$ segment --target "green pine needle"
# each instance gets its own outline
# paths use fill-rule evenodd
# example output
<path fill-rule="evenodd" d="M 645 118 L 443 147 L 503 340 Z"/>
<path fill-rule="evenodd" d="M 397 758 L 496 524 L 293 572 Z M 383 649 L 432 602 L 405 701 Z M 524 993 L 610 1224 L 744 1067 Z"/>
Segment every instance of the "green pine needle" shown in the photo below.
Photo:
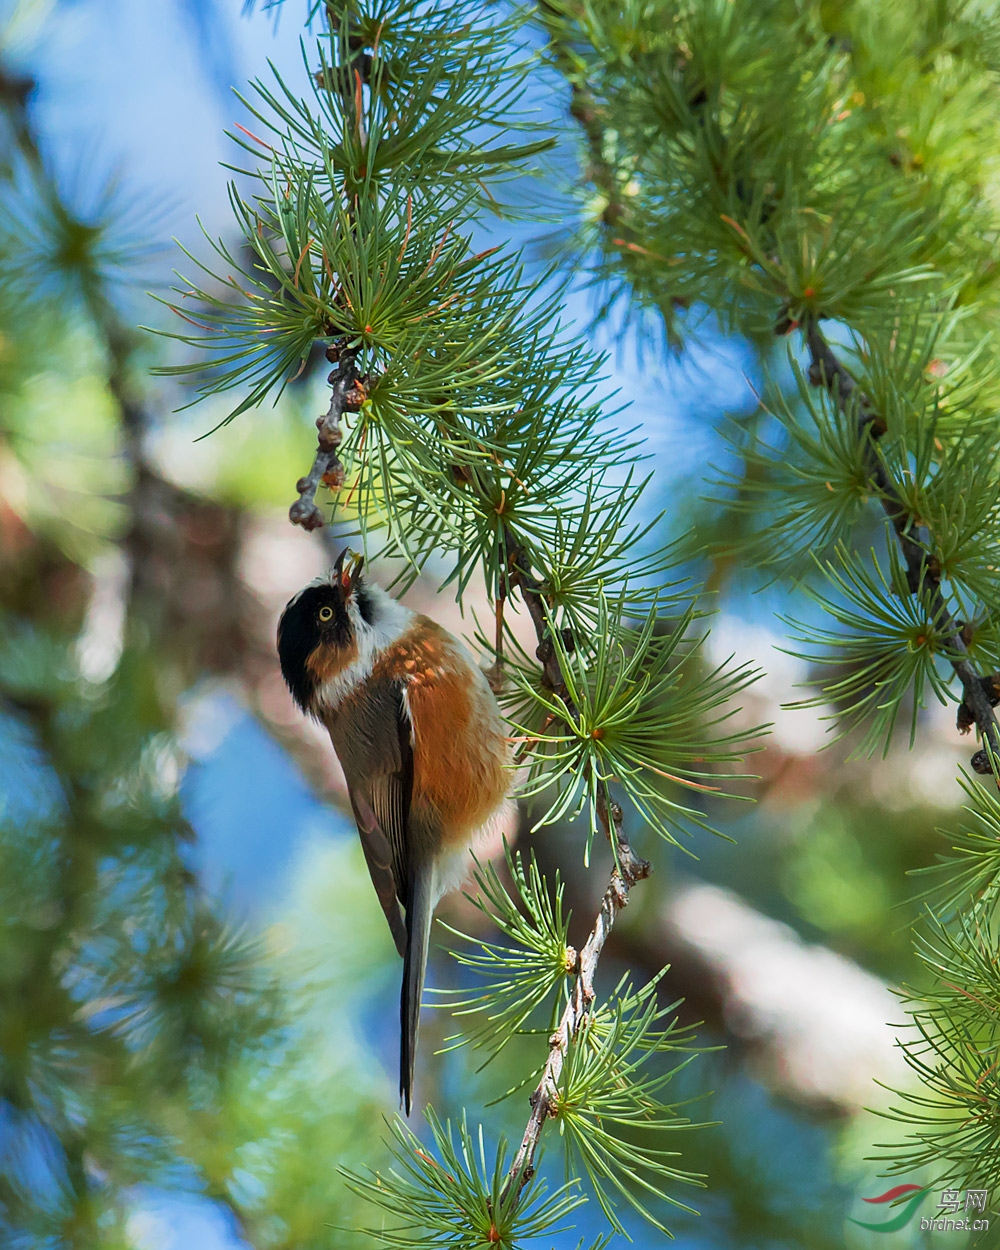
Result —
<path fill-rule="evenodd" d="M 569 653 L 558 629 L 551 632 L 573 712 L 559 696 L 540 687 L 526 669 L 513 672 L 517 688 L 510 716 L 525 742 L 530 774 L 523 793 L 538 795 L 554 784 L 557 790 L 536 825 L 571 818 L 587 807 L 590 815 L 587 854 L 598 829 L 598 794 L 604 782 L 615 782 L 641 817 L 665 839 L 679 846 L 676 835 L 694 825 L 711 829 L 700 808 L 678 797 L 682 792 L 724 795 L 722 783 L 740 775 L 711 768 L 742 758 L 760 729 L 716 730 L 736 713 L 730 701 L 758 676 L 752 668 L 721 666 L 708 674 L 696 669 L 687 635 L 692 613 L 686 614 L 667 635 L 659 632 L 657 617 L 650 615 L 635 633 L 623 629 L 627 595 L 610 598 L 601 587 L 596 600 L 597 623 L 587 646 Z"/>
<path fill-rule="evenodd" d="M 563 913 L 563 886 L 557 873 L 554 891 L 550 892 L 532 854 L 526 869 L 521 854 L 505 846 L 505 861 L 515 889 L 512 896 L 503 885 L 494 865 L 478 863 L 474 875 L 479 893 L 467 896 L 477 909 L 498 928 L 505 942 L 485 941 L 467 935 L 447 925 L 442 926 L 468 947 L 449 951 L 459 964 L 470 969 L 482 983 L 479 991 L 444 990 L 436 992 L 455 1017 L 463 1020 L 463 1033 L 447 1040 L 455 1045 L 467 1044 L 487 1050 L 486 1064 L 492 1060 L 512 1036 L 524 1031 L 529 1021 L 574 973 L 568 940 L 570 913 Z M 464 1023 L 467 1017 L 475 1017 L 471 1026 Z"/>
<path fill-rule="evenodd" d="M 415 1245 L 453 1250 L 515 1250 L 534 1237 L 555 1235 L 567 1229 L 566 1217 L 586 1201 L 573 1180 L 550 1193 L 537 1173 L 519 1193 L 516 1186 L 507 1191 L 507 1145 L 501 1138 L 493 1161 L 488 1163 L 482 1128 L 473 1136 L 464 1117 L 455 1134 L 450 1121 L 442 1123 L 431 1107 L 425 1112 L 434 1142 L 429 1148 L 400 1120 L 391 1123 L 389 1147 L 395 1161 L 389 1169 L 366 1176 L 341 1168 L 350 1190 L 382 1210 L 391 1222 L 365 1230 L 378 1245 L 408 1250 Z"/>
<path fill-rule="evenodd" d="M 951 855 L 938 855 L 936 864 L 914 871 L 912 875 L 925 879 L 928 884 L 917 898 L 933 908 L 934 914 L 949 920 L 972 899 L 983 901 L 1000 898 L 1000 799 L 994 787 L 980 783 L 963 772 L 958 779 L 967 799 L 963 807 L 964 816 L 956 831 L 938 830 L 951 844 Z"/>
<path fill-rule="evenodd" d="M 567 1175 L 572 1175 L 579 1166 L 586 1172 L 595 1195 L 612 1228 L 621 1235 L 626 1232 L 618 1209 L 622 1199 L 661 1232 L 672 1235 L 650 1204 L 650 1198 L 691 1213 L 694 1209 L 665 1191 L 666 1185 L 704 1185 L 705 1178 L 676 1167 L 679 1151 L 667 1147 L 671 1134 L 698 1128 L 679 1112 L 682 1104 L 665 1104 L 660 1096 L 675 1075 L 693 1059 L 693 1054 L 666 1072 L 650 1066 L 650 1055 L 665 1048 L 661 1043 L 651 1047 L 653 1024 L 660 1016 L 654 994 L 627 997 L 587 1020 L 570 1043 L 560 1078 L 555 1114 L 566 1150 Z"/>
<path fill-rule="evenodd" d="M 929 936 L 923 939 L 917 951 L 936 977 L 931 995 L 919 995 L 910 1013 L 913 1036 L 900 1041 L 907 1062 L 921 1082 L 917 1088 L 895 1091 L 900 1103 L 882 1114 L 909 1129 L 902 1142 L 880 1143 L 881 1157 L 892 1173 L 907 1173 L 922 1167 L 934 1168 L 934 1184 L 990 1185 L 1000 1173 L 1000 1034 L 1000 977 L 996 954 L 998 935 L 993 899 L 969 909 L 951 928 L 933 919 Z"/>
<path fill-rule="evenodd" d="M 884 756 L 888 751 L 893 731 L 905 700 L 911 699 L 909 743 L 913 746 L 918 716 L 928 689 L 943 703 L 952 698 L 949 687 L 950 673 L 945 677 L 938 665 L 949 656 L 949 632 L 930 609 L 921 593 L 911 594 L 897 548 L 890 547 L 888 572 L 883 570 L 873 550 L 868 561 L 840 545 L 832 562 L 819 564 L 837 598 L 813 590 L 807 593 L 841 628 L 833 629 L 787 620 L 800 647 L 787 651 L 821 670 L 820 694 L 786 705 L 793 708 L 817 708 L 832 704 L 836 711 L 823 718 L 836 722 L 834 741 L 857 729 L 860 738 L 854 753 L 871 755 L 881 747 Z"/>

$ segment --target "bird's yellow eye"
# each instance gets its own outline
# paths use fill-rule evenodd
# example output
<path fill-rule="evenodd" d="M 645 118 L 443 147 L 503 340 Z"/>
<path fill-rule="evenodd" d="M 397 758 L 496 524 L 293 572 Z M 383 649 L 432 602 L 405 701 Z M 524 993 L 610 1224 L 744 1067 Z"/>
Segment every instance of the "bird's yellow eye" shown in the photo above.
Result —
<path fill-rule="evenodd" d="M 318 617 L 321 622 L 328 622 L 333 618 L 334 614 L 333 609 L 329 606 L 324 606 L 319 609 Z"/>

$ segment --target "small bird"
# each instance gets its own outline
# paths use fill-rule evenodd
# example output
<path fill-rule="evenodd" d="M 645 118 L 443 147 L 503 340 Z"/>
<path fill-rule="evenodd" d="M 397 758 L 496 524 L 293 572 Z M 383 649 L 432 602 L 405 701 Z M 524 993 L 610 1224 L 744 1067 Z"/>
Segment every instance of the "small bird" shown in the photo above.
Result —
<path fill-rule="evenodd" d="M 314 581 L 287 603 L 278 625 L 277 646 L 283 678 L 300 709 L 326 726 L 343 770 L 370 875 L 398 951 L 404 961 L 401 996 L 400 1099 L 410 1115 L 416 1042 L 433 910 L 442 894 L 461 883 L 467 872 L 469 849 L 495 831 L 512 828 L 517 808 L 510 796 L 512 777 L 507 732 L 488 681 L 461 643 L 431 619 L 411 611 L 361 574 L 364 559 L 344 549 L 329 576 Z"/>

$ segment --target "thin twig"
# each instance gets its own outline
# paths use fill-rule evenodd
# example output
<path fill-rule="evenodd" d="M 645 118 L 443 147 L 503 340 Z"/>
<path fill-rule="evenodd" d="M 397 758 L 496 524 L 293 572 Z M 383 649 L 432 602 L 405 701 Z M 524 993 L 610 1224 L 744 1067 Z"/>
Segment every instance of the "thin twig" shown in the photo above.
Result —
<path fill-rule="evenodd" d="M 578 124 L 585 140 L 586 162 L 583 177 L 597 190 L 605 203 L 599 219 L 606 252 L 614 256 L 630 275 L 629 280 L 633 286 L 642 286 L 659 307 L 668 341 L 677 344 L 679 340 L 673 321 L 673 313 L 688 306 L 689 300 L 684 294 L 670 293 L 660 299 L 645 275 L 632 264 L 636 257 L 664 259 L 642 245 L 635 223 L 636 215 L 633 194 L 633 170 L 630 163 L 616 163 L 614 146 L 609 147 L 608 138 L 614 136 L 600 93 L 600 84 L 593 85 L 584 56 L 578 51 L 581 37 L 586 40 L 586 21 L 583 6 L 541 0 L 537 12 L 548 39 L 548 55 L 571 89 L 567 112 Z M 569 18 L 577 28 L 571 32 L 566 25 Z"/>
<path fill-rule="evenodd" d="M 531 1112 L 521 1142 L 513 1159 L 502 1194 L 503 1201 L 514 1191 L 519 1195 L 534 1173 L 534 1162 L 545 1121 L 557 1113 L 559 1080 L 570 1043 L 583 1024 L 595 996 L 594 981 L 599 958 L 619 911 L 627 905 L 630 887 L 650 874 L 650 864 L 634 853 L 624 831 L 622 807 L 611 798 L 607 780 L 600 781 L 596 812 L 613 851 L 615 864 L 594 925 L 577 959 L 573 989 L 557 1026 L 549 1039 L 549 1055 L 539 1081 L 530 1098 Z M 552 637 L 541 585 L 533 573 L 529 557 L 506 526 L 503 532 L 508 584 L 518 589 L 532 619 L 538 642 L 536 656 L 542 666 L 544 684 L 560 696 L 573 718 L 578 712 L 567 690 Z M 572 637 L 566 632 L 563 643 L 572 648 Z"/>
<path fill-rule="evenodd" d="M 289 509 L 289 521 L 308 531 L 323 528 L 326 519 L 315 501 L 315 495 L 321 483 L 339 491 L 344 479 L 344 469 L 337 452 L 344 437 L 340 419 L 345 411 L 357 411 L 365 398 L 356 369 L 357 352 L 349 351 L 340 356 L 338 366 L 329 376 L 328 380 L 332 388 L 329 407 L 326 413 L 317 418 L 318 442 L 313 464 L 308 474 L 297 480 L 296 487 L 299 497 Z M 332 346 L 328 350 L 328 356 L 337 349 Z"/>
<path fill-rule="evenodd" d="M 1000 730 L 991 700 L 992 678 L 982 676 L 970 659 L 962 625 L 953 616 L 941 589 L 940 569 L 924 543 L 916 537 L 922 527 L 909 511 L 890 475 L 876 443 L 886 429 L 885 422 L 874 410 L 867 396 L 858 392 L 855 381 L 837 358 L 814 319 L 803 328 L 811 360 L 809 375 L 812 385 L 824 386 L 842 411 L 853 410 L 857 416 L 859 435 L 863 442 L 866 470 L 896 535 L 906 564 L 907 580 L 911 593 L 922 595 L 934 621 L 945 634 L 949 660 L 963 687 L 964 699 L 962 707 L 967 709 L 981 736 L 996 756 L 1000 757 Z M 987 752 L 981 749 L 972 758 L 971 764 L 976 773 L 990 774 L 992 770 Z M 960 710 L 959 728 L 969 728 L 963 722 Z"/>
<path fill-rule="evenodd" d="M 499 694 L 503 687 L 504 679 L 504 610 L 507 594 L 507 583 L 501 578 L 495 601 L 494 660 L 487 673 L 487 678 L 491 687 L 495 694 Z"/>
<path fill-rule="evenodd" d="M 606 783 L 602 783 L 598 799 L 598 815 L 605 832 L 614 848 L 616 863 L 603 897 L 598 915 L 577 960 L 573 987 L 556 1029 L 549 1037 L 549 1055 L 540 1079 L 529 1099 L 531 1111 L 522 1139 L 511 1165 L 502 1195 L 504 1201 L 514 1190 L 518 1195 L 534 1174 L 536 1154 L 546 1119 L 558 1114 L 560 1078 L 570 1044 L 585 1022 L 595 997 L 594 982 L 599 959 L 619 912 L 628 905 L 630 887 L 650 874 L 650 864 L 635 855 L 623 832 L 621 807 L 609 797 Z"/>
<path fill-rule="evenodd" d="M 356 367 L 359 349 L 345 349 L 341 343 L 331 342 L 327 348 L 327 359 L 337 366 L 328 377 L 332 390 L 328 411 L 317 419 L 318 441 L 313 464 L 308 474 L 298 479 L 296 487 L 299 497 L 289 508 L 289 521 L 308 531 L 323 529 L 326 523 L 323 513 L 314 500 L 321 483 L 336 491 L 343 486 L 344 468 L 337 451 L 343 439 L 341 419 L 344 412 L 357 412 L 365 398 L 365 390 Z M 318 86 L 339 97 L 345 118 L 353 118 L 356 137 L 362 147 L 367 145 L 363 90 L 369 84 L 374 62 L 372 55 L 364 50 L 367 39 L 352 20 L 341 30 L 341 16 L 333 5 L 327 3 L 326 16 L 332 39 L 341 41 L 342 49 L 353 53 L 345 64 L 325 66 L 314 76 Z M 345 186 L 348 218 L 353 224 L 355 215 Z M 331 285 L 336 285 L 334 275 L 330 273 Z"/>
<path fill-rule="evenodd" d="M 573 715 L 576 710 L 562 677 L 557 650 L 552 638 L 541 585 L 535 576 L 527 553 L 508 528 L 504 527 L 503 538 L 506 555 L 506 575 L 510 586 L 518 589 L 532 619 L 537 639 L 536 657 L 542 666 L 543 683 L 549 689 L 558 694 Z M 574 647 L 573 640 L 568 631 L 563 634 L 564 645 L 570 650 Z"/>
<path fill-rule="evenodd" d="M 620 234 L 624 230 L 631 236 L 624 224 L 628 206 L 620 188 L 620 180 L 613 165 L 606 156 L 606 133 L 600 107 L 586 79 L 585 67 L 566 41 L 559 37 L 559 24 L 565 21 L 566 11 L 560 6 L 542 2 L 538 8 L 549 37 L 549 52 L 553 61 L 569 85 L 571 94 L 568 111 L 581 128 L 586 139 L 588 155 L 587 178 L 603 196 L 605 203 L 601 216 L 602 224 Z"/>

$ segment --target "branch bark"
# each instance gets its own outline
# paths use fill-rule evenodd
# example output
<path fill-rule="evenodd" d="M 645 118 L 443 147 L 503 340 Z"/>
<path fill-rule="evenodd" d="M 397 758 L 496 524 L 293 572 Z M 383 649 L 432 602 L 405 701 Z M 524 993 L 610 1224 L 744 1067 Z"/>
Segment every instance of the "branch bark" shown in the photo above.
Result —
<path fill-rule="evenodd" d="M 552 639 L 541 586 L 536 578 L 526 551 L 506 525 L 503 530 L 506 572 L 510 585 L 518 589 L 532 619 L 537 639 L 536 657 L 542 665 L 543 684 L 561 697 L 572 715 L 576 710 L 562 676 L 556 649 Z M 569 652 L 573 651 L 574 641 L 569 631 L 563 631 L 563 644 Z"/>
<path fill-rule="evenodd" d="M 308 474 L 297 480 L 296 487 L 299 497 L 290 507 L 289 521 L 308 531 L 320 529 L 325 525 L 325 517 L 315 501 L 316 492 L 321 484 L 338 491 L 344 482 L 344 469 L 337 452 L 344 437 L 340 422 L 344 412 L 355 412 L 359 410 L 365 394 L 356 370 L 357 351 L 350 351 L 339 354 L 335 344 L 327 348 L 327 359 L 337 361 L 337 368 L 330 373 L 328 380 L 332 388 L 330 404 L 326 413 L 317 419 L 318 441 L 313 464 Z"/>
<path fill-rule="evenodd" d="M 919 524 L 906 507 L 878 449 L 878 440 L 886 429 L 885 422 L 874 410 L 867 396 L 860 393 L 853 378 L 836 355 L 813 319 L 803 329 L 810 356 L 809 378 L 812 385 L 825 387 L 843 412 L 853 408 L 857 415 L 859 438 L 863 440 L 869 477 L 896 535 L 906 564 L 908 585 L 912 594 L 922 593 L 935 621 L 947 635 L 948 658 L 963 688 L 964 704 L 984 743 L 1000 758 L 1000 730 L 991 700 L 992 678 L 980 674 L 970 658 L 962 626 L 953 616 L 941 588 L 940 572 L 925 543 L 918 540 Z M 989 775 L 993 772 L 987 751 L 981 748 L 972 758 L 971 766 L 978 774 Z M 959 727 L 964 727 L 960 710 Z"/>
<path fill-rule="evenodd" d="M 620 190 L 620 181 L 614 166 L 605 153 L 605 125 L 600 106 L 586 80 L 586 67 L 564 39 L 560 38 L 559 23 L 566 21 L 566 11 L 560 6 L 542 2 L 538 9 L 549 38 L 549 54 L 570 87 L 569 113 L 579 125 L 586 140 L 588 159 L 586 177 L 603 196 L 605 203 L 601 216 L 602 225 L 626 237 L 615 240 L 617 246 L 627 245 L 633 236 L 626 222 L 628 204 Z"/>
<path fill-rule="evenodd" d="M 583 6 L 542 0 L 536 9 L 547 40 L 550 59 L 570 87 L 568 112 L 579 126 L 585 140 L 586 160 L 584 179 L 596 189 L 604 201 L 600 222 L 604 249 L 624 268 L 628 285 L 641 290 L 659 308 L 668 342 L 676 346 L 681 342 L 673 314 L 689 305 L 686 294 L 660 291 L 665 274 L 661 272 L 657 283 L 650 283 L 647 270 L 650 253 L 643 245 L 635 224 L 636 215 L 631 184 L 634 171 L 630 162 L 616 163 L 614 148 L 607 141 L 615 134 L 609 127 L 605 107 L 589 76 L 586 59 L 578 50 L 581 36 L 586 41 L 586 21 Z"/>
<path fill-rule="evenodd" d="M 599 794 L 598 814 L 604 829 L 615 850 L 616 863 L 603 897 L 600 909 L 586 942 L 578 955 L 574 985 L 557 1027 L 549 1039 L 549 1054 L 539 1082 L 530 1097 L 531 1112 L 520 1144 L 512 1162 L 502 1194 L 503 1201 L 513 1192 L 518 1195 L 534 1175 L 536 1154 L 546 1120 L 558 1114 L 560 1077 L 570 1044 L 581 1028 L 595 998 L 594 981 L 599 959 L 619 912 L 628 904 L 630 888 L 650 874 L 650 864 L 635 855 L 623 832 L 621 807 L 610 798 L 605 782 Z"/>
<path fill-rule="evenodd" d="M 365 389 L 356 367 L 359 349 L 346 349 L 342 343 L 331 342 L 326 349 L 327 360 L 337 366 L 327 378 L 332 390 L 328 411 L 317 419 L 318 439 L 313 465 L 308 473 L 297 480 L 296 489 L 299 497 L 289 508 L 289 520 L 309 532 L 324 528 L 325 519 L 315 500 L 316 491 L 322 483 L 337 492 L 343 485 L 345 471 L 337 453 L 344 436 L 340 423 L 343 412 L 357 412 L 365 398 Z M 327 3 L 325 14 L 331 37 L 342 42 L 342 47 L 353 54 L 346 64 L 325 66 L 313 76 L 319 86 L 340 97 L 346 116 L 352 118 L 358 143 L 368 145 L 361 86 L 369 84 L 373 65 L 373 55 L 366 53 L 367 37 L 352 20 L 342 29 L 341 16 L 333 5 Z M 345 190 L 349 219 L 354 222 L 355 214 Z"/>
<path fill-rule="evenodd" d="M 583 1025 L 595 997 L 594 984 L 597 965 L 618 913 L 628 904 L 630 888 L 650 874 L 650 864 L 635 854 L 624 831 L 622 807 L 612 799 L 607 781 L 599 783 L 597 814 L 616 861 L 595 922 L 577 960 L 573 989 L 555 1031 L 550 1035 L 548 1058 L 539 1081 L 529 1100 L 531 1112 L 501 1195 L 504 1201 L 513 1193 L 518 1196 L 534 1174 L 536 1155 L 546 1120 L 558 1113 L 559 1080 L 570 1044 Z M 574 718 L 577 712 L 563 679 L 540 584 L 535 576 L 527 552 L 506 526 L 503 533 L 508 583 L 517 588 L 531 616 L 538 641 L 536 656 L 542 666 L 544 684 L 560 696 Z M 571 650 L 574 641 L 567 632 L 563 643 Z"/>

